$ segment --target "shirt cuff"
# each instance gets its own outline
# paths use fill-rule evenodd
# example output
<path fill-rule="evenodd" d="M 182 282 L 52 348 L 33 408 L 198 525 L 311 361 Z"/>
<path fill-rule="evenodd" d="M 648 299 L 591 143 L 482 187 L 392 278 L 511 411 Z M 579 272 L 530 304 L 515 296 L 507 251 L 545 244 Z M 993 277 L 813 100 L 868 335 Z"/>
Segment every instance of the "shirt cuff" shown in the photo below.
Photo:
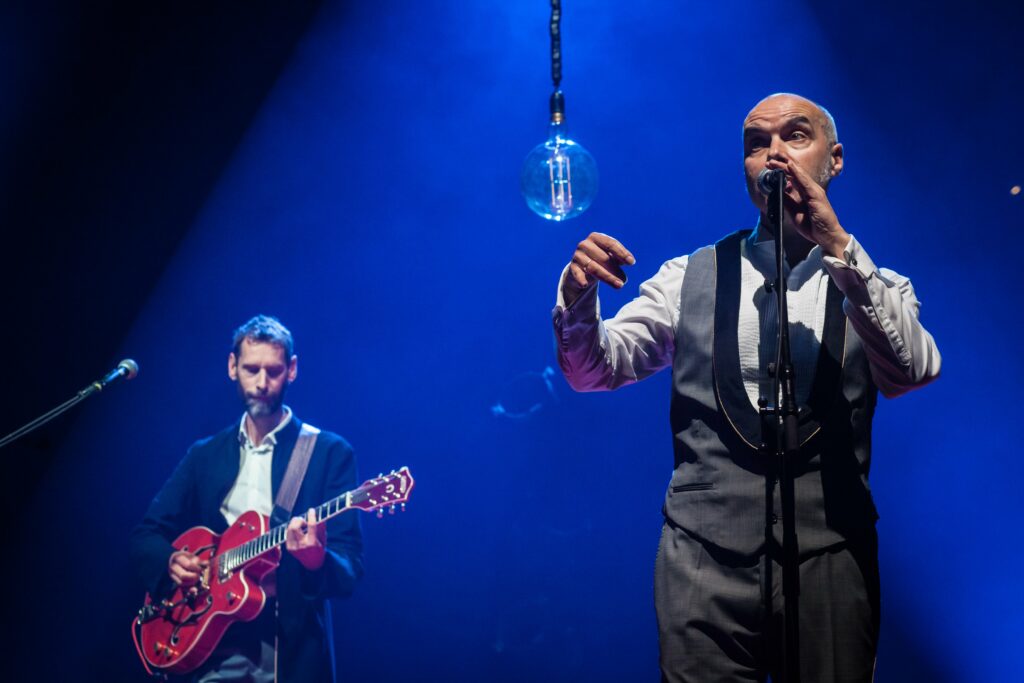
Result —
<path fill-rule="evenodd" d="M 556 324 L 562 326 L 571 326 L 582 322 L 595 323 L 600 315 L 600 305 L 597 295 L 597 285 L 596 281 L 582 291 L 575 301 L 570 306 L 566 306 L 563 294 L 563 286 L 567 277 L 569 277 L 569 265 L 563 270 L 556 293 L 556 304 L 553 313 L 553 318 Z"/>
<path fill-rule="evenodd" d="M 841 291 L 846 293 L 848 287 L 856 287 L 867 281 L 879 271 L 871 259 L 852 234 L 848 243 L 844 249 L 842 259 L 826 255 L 822 257 L 826 268 Z"/>

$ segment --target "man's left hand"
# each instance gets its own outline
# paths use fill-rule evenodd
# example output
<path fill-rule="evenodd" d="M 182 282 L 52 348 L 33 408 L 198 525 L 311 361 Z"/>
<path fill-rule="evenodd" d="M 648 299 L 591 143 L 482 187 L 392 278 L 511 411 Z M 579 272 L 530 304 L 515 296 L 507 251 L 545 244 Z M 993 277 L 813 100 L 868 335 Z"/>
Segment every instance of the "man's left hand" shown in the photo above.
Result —
<path fill-rule="evenodd" d="M 800 199 L 788 207 L 792 213 L 795 227 L 802 236 L 814 243 L 820 245 L 825 254 L 839 258 L 843 258 L 843 251 L 849 242 L 850 236 L 841 226 L 824 189 L 796 160 L 790 159 L 786 164 L 785 169 L 787 176 L 792 182 L 792 188 Z M 787 203 L 793 200 L 787 195 Z"/>
<path fill-rule="evenodd" d="M 311 571 L 319 569 L 324 564 L 325 554 L 326 528 L 324 523 L 317 523 L 315 511 L 311 508 L 307 513 L 306 518 L 294 517 L 290 520 L 286 530 L 286 548 L 306 569 Z"/>

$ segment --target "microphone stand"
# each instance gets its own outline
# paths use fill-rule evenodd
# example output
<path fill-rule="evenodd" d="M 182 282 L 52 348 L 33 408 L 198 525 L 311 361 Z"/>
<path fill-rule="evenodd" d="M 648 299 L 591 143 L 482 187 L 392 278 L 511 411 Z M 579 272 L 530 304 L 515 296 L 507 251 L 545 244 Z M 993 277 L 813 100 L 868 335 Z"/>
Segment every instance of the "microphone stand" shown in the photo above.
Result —
<path fill-rule="evenodd" d="M 103 380 L 94 382 L 77 392 L 75 396 L 33 420 L 6 436 L 0 439 L 0 448 L 4 447 L 49 422 L 95 393 L 102 391 L 104 387 Z"/>
<path fill-rule="evenodd" d="M 780 171 L 776 182 L 773 186 L 767 200 L 767 218 L 775 233 L 776 278 L 774 285 L 778 311 L 778 343 L 774 373 L 770 367 L 769 372 L 773 378 L 773 406 L 761 406 L 762 424 L 771 426 L 774 439 L 774 452 L 778 476 L 782 527 L 782 586 L 784 601 L 784 637 L 783 682 L 800 683 L 799 626 L 798 604 L 799 586 L 799 553 L 795 525 L 794 479 L 791 464 L 799 451 L 798 411 L 795 395 L 795 374 L 791 354 L 788 318 L 787 285 L 784 271 L 785 259 L 783 232 L 783 199 L 786 180 Z M 774 541 L 771 499 L 766 503 L 766 552 Z M 769 439 L 762 438 L 766 445 Z"/>

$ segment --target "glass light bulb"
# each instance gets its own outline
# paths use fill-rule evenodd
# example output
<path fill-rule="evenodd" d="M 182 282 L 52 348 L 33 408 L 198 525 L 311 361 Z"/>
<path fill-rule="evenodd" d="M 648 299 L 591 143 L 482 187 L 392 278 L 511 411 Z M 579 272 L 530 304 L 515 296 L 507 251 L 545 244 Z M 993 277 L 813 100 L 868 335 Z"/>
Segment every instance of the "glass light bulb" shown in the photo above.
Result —
<path fill-rule="evenodd" d="M 546 220 L 563 221 L 579 215 L 589 207 L 597 193 L 598 185 L 598 174 L 596 162 L 586 149 L 568 137 L 563 120 L 550 123 L 548 140 L 534 148 L 527 156 L 521 172 L 521 192 L 529 208 Z"/>

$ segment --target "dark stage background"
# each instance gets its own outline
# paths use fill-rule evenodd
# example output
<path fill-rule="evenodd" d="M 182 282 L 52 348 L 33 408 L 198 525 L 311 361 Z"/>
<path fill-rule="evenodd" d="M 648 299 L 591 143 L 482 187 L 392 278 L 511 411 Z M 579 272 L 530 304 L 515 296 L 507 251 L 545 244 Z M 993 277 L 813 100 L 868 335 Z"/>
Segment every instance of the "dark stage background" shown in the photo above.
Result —
<path fill-rule="evenodd" d="M 742 184 L 740 123 L 751 106 L 768 92 L 794 90 L 825 103 L 836 116 L 848 163 L 832 194 L 841 220 L 878 262 L 912 277 L 945 362 L 939 383 L 878 408 L 873 486 L 879 507 L 884 610 L 878 681 L 1010 681 L 1020 675 L 1014 659 L 1024 632 L 1021 532 L 1023 464 L 1015 444 L 1021 379 L 1018 243 L 1024 208 L 1021 135 L 1021 17 L 1014 3 L 919 3 L 566 1 L 563 27 L 569 123 L 600 164 L 603 189 L 590 212 L 568 224 L 548 224 L 529 213 L 518 194 L 518 168 L 527 151 L 544 138 L 548 89 L 547 2 L 468 0 L 171 4 L 50 1 L 4 7 L 0 28 L 0 218 L 3 228 L 3 431 L 7 432 L 66 398 L 127 356 L 139 361 L 141 374 L 4 451 L 4 512 L 8 527 L 3 583 L 4 680 L 142 681 L 128 627 L 141 596 L 130 580 L 124 538 L 191 441 L 237 419 L 240 411 L 225 370 L 230 330 L 257 311 L 279 315 L 296 334 L 301 374 L 288 399 L 302 418 L 344 434 L 355 445 L 365 477 L 406 463 L 419 481 L 408 513 L 385 520 L 365 517 L 367 576 L 354 598 L 339 604 L 339 665 L 346 681 L 657 681 L 657 648 L 651 586 L 661 500 L 672 465 L 665 374 L 615 394 L 576 395 L 556 373 L 548 393 L 541 374 L 555 363 L 549 317 L 557 276 L 578 240 L 595 228 L 620 237 L 639 259 L 625 293 L 604 292 L 604 305 L 614 311 L 661 262 L 756 220 Z M 497 403 L 511 410 L 543 406 L 526 419 L 495 414 Z"/>

